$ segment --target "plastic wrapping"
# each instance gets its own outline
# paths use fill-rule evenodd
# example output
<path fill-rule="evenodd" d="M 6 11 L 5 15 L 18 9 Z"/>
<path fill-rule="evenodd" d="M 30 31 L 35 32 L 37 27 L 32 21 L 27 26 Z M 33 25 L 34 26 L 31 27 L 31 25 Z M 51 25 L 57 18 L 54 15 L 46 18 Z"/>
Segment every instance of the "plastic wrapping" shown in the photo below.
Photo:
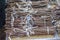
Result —
<path fill-rule="evenodd" d="M 55 23 L 54 25 L 52 23 L 53 20 L 58 20 L 51 17 L 53 17 L 52 15 L 54 15 L 52 14 L 53 12 L 52 11 L 49 11 L 49 9 L 47 7 L 41 8 L 38 7 L 38 8 L 33 7 L 34 4 L 33 4 L 33 2 L 29 0 L 29 1 L 25 1 L 23 0 L 22 2 L 20 1 L 19 2 L 9 3 L 9 5 L 10 7 L 9 8 L 6 8 L 6 14 L 7 14 L 6 25 L 5 25 L 7 30 L 6 30 L 6 38 L 8 38 L 9 40 L 11 40 L 12 38 L 14 38 L 14 37 L 18 37 L 19 40 L 19 37 L 22 37 L 23 38 L 23 37 L 29 37 L 29 38 L 32 37 L 33 38 L 33 36 L 36 37 L 36 35 L 40 37 L 39 35 L 42 35 L 43 36 L 43 35 L 46 36 L 47 35 L 49 36 L 49 35 L 56 36 L 55 34 L 56 33 L 58 37 L 58 32 L 57 32 L 58 27 L 60 27 L 59 25 L 60 23 L 58 23 L 58 21 L 57 22 L 56 21 L 54 21 Z M 47 3 L 45 4 L 47 6 Z M 47 10 L 44 9 L 46 8 Z M 41 12 L 40 10 L 42 10 Z M 8 24 L 8 22 L 10 23 Z M 40 1 L 39 1 L 40 2 Z M 42 1 L 41 1 L 42 2 Z M 43 1 L 44 2 L 44 1 Z M 39 4 L 39 3 L 38 3 Z M 48 5 L 49 6 L 49 5 Z M 36 10 L 35 10 L 36 9 Z M 53 19 L 53 20 L 52 20 Z M 56 29 L 57 28 L 57 29 Z M 42 37 L 43 38 L 43 37 Z M 7 40 L 7 39 L 6 40 Z"/>

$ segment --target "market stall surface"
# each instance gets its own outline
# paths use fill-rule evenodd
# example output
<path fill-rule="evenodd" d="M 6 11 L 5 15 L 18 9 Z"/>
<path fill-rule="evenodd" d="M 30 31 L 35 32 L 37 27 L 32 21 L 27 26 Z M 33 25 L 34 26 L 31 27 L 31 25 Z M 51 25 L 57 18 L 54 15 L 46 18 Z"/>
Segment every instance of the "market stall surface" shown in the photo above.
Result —
<path fill-rule="evenodd" d="M 40 36 L 36 36 L 26 37 L 20 37 L 12 38 L 12 40 L 60 40 L 60 38 L 55 38 L 57 37 L 53 38 L 55 37 L 51 35 L 38 35 Z"/>

